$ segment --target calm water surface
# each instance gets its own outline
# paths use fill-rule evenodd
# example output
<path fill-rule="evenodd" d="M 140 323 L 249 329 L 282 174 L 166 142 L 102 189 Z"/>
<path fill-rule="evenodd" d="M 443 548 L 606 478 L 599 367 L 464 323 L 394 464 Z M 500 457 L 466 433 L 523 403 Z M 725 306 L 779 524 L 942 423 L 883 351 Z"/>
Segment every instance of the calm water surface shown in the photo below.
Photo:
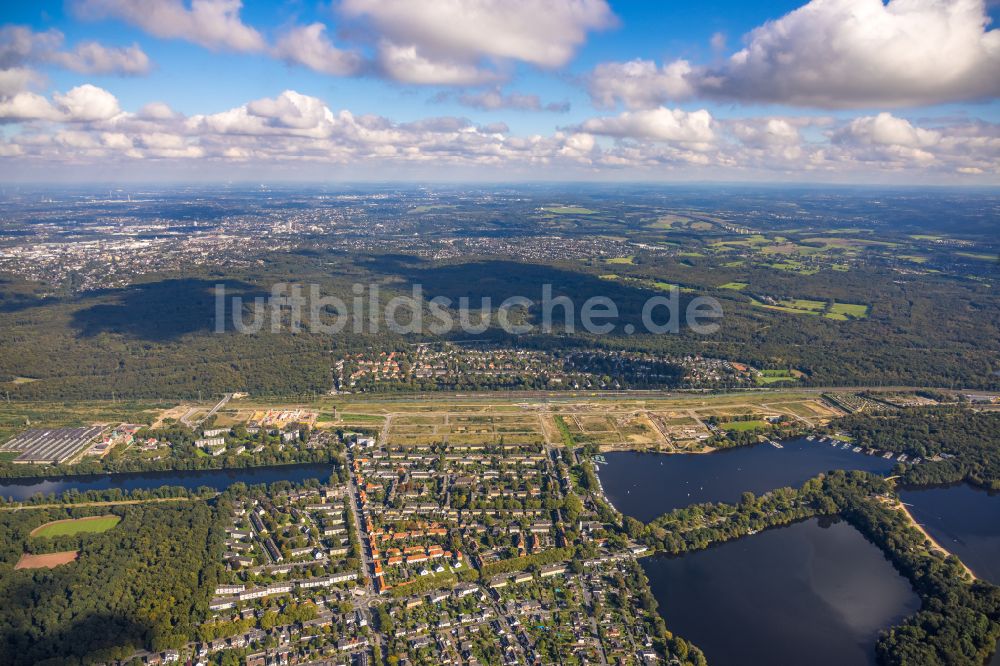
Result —
<path fill-rule="evenodd" d="M 797 487 L 819 473 L 836 469 L 854 469 L 886 474 L 893 466 L 893 462 L 877 456 L 870 456 L 822 443 L 797 439 L 784 442 L 781 450 L 767 444 L 724 450 L 706 454 L 672 454 L 621 452 L 605 454 L 609 464 L 600 466 L 598 473 L 606 495 L 618 510 L 645 522 L 673 509 L 704 502 L 737 502 L 744 490 L 759 494 L 784 486 Z"/>
<path fill-rule="evenodd" d="M 45 495 L 52 493 L 58 494 L 73 489 L 80 491 L 120 488 L 124 490 L 151 489 L 163 486 L 181 486 L 190 489 L 206 486 L 222 491 L 238 481 L 249 485 L 273 483 L 279 481 L 299 482 L 313 478 L 325 482 L 333 471 L 329 464 L 307 463 L 299 464 L 220 470 L 181 470 L 161 472 L 146 472 L 47 478 L 6 479 L 0 482 L 0 496 L 23 501 L 38 493 Z"/>
<path fill-rule="evenodd" d="M 814 519 L 788 526 L 678 557 L 656 556 L 640 560 L 669 629 L 699 646 L 713 666 L 754 664 L 832 666 L 875 664 L 874 650 L 878 633 L 919 609 L 919 598 L 874 545 L 844 521 L 831 524 Z"/>
<path fill-rule="evenodd" d="M 941 546 L 960 558 L 977 576 L 1000 586 L 1000 494 L 992 493 L 964 484 L 950 486 L 915 490 L 901 490 L 899 494 L 915 518 Z"/>
<path fill-rule="evenodd" d="M 815 520 L 783 530 L 776 530 L 677 559 L 655 558 L 643 561 L 671 629 L 705 647 L 711 664 L 768 662 L 772 649 L 780 649 L 786 660 L 772 663 L 802 663 L 807 655 L 810 663 L 870 663 L 876 633 L 910 612 L 911 589 L 883 558 L 879 550 L 846 524 L 823 530 Z M 668 511 L 700 502 L 736 502 L 744 490 L 760 494 L 781 486 L 796 487 L 821 472 L 837 469 L 859 469 L 883 474 L 890 471 L 894 462 L 799 438 L 783 443 L 784 449 L 763 445 L 699 455 L 674 455 L 626 452 L 606 454 L 609 463 L 598 470 L 607 497 L 623 512 L 646 522 Z M 962 484 L 952 486 L 899 492 L 918 522 L 940 543 L 963 560 L 980 577 L 1000 585 L 1000 496 Z M 718 645 L 711 643 L 713 634 L 749 626 L 762 633 L 774 624 L 759 653 L 746 652 L 754 636 L 724 641 Z M 834 656 L 829 662 L 817 662 L 812 658 L 821 651 Z M 895 607 L 901 583 L 907 602 Z M 1000 666 L 1000 655 L 994 655 L 990 666 Z M 870 599 L 864 587 L 870 587 L 876 596 Z M 730 584 L 740 593 L 726 594 Z M 881 590 L 883 576 L 890 589 Z M 810 646 L 824 646 L 809 653 Z"/>

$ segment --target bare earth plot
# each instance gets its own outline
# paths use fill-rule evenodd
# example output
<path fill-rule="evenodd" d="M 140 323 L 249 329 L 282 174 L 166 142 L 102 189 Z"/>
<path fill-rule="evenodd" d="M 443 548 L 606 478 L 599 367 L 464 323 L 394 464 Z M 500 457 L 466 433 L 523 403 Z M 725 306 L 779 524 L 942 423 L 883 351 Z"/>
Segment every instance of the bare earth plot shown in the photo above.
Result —
<path fill-rule="evenodd" d="M 78 550 L 53 553 L 30 555 L 32 554 L 23 554 L 15 566 L 15 570 L 27 569 L 52 568 L 75 561 L 78 556 Z"/>
<path fill-rule="evenodd" d="M 437 443 L 464 445 L 493 445 L 497 444 L 518 445 L 544 443 L 545 439 L 537 415 L 529 412 L 495 412 L 488 406 L 471 409 L 456 409 L 450 406 L 446 410 L 431 414 L 423 410 L 417 413 L 405 412 L 391 414 L 386 429 L 386 435 L 390 444 L 404 446 L 424 446 Z"/>
<path fill-rule="evenodd" d="M 695 397 L 605 400 L 573 399 L 507 402 L 502 399 L 476 398 L 466 404 L 450 402 L 398 403 L 365 411 L 376 419 L 379 412 L 385 414 L 383 436 L 390 445 L 423 447 L 438 444 L 453 446 L 521 445 L 542 444 L 559 447 L 564 441 L 555 420 L 558 415 L 576 445 L 595 445 L 603 450 L 624 449 L 653 449 L 669 451 L 696 451 L 704 448 L 703 441 L 711 434 L 704 421 L 713 416 L 725 421 L 737 416 L 757 415 L 762 418 L 786 416 L 811 427 L 835 416 L 837 412 L 816 397 L 799 394 L 768 393 L 759 395 L 700 396 Z"/>

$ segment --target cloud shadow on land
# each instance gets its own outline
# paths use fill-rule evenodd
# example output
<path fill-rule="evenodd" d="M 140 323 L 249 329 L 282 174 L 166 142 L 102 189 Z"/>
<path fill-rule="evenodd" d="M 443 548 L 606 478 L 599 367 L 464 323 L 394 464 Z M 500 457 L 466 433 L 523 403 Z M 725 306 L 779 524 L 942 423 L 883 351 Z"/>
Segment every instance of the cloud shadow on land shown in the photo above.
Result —
<path fill-rule="evenodd" d="M 530 321 L 536 325 L 542 322 L 542 286 L 551 284 L 553 300 L 565 295 L 573 302 L 573 313 L 577 330 L 581 330 L 581 309 L 588 298 L 607 297 L 618 307 L 618 317 L 607 321 L 616 322 L 616 330 L 629 323 L 641 331 L 643 306 L 652 297 L 670 297 L 669 291 L 642 285 L 638 278 L 631 284 L 546 265 L 503 260 L 486 260 L 438 265 L 416 257 L 397 255 L 383 255 L 366 262 L 368 268 L 373 271 L 401 278 L 407 282 L 422 285 L 424 299 L 442 296 L 452 299 L 452 308 L 458 308 L 458 299 L 468 297 L 470 308 L 478 309 L 483 299 L 489 297 L 494 310 L 507 298 L 521 296 L 534 301 L 529 313 Z M 552 309 L 553 328 L 559 329 L 566 318 L 563 308 L 556 303 Z M 680 294 L 679 302 L 682 315 L 693 294 Z M 661 324 L 665 316 L 663 308 L 658 308 L 653 318 Z"/>
<path fill-rule="evenodd" d="M 87 298 L 101 301 L 75 311 L 70 324 L 82 337 L 93 337 L 103 333 L 118 334 L 154 342 L 168 342 L 189 334 L 211 332 L 215 330 L 215 284 L 226 284 L 226 297 L 241 296 L 246 300 L 258 296 L 265 296 L 267 292 L 256 286 L 241 281 L 214 280 L 183 278 L 136 284 L 120 289 L 105 290 Z"/>

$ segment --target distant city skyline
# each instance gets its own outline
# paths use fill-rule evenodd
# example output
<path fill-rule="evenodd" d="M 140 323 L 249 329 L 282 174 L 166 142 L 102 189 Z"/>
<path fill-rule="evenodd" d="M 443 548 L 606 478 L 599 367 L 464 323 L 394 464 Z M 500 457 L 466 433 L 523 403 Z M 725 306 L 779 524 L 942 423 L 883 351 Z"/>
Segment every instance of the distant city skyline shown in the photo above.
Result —
<path fill-rule="evenodd" d="M 5 182 L 446 181 L 744 181 L 882 184 L 999 185 L 1000 177 L 1000 30 L 994 28 L 1000 3 L 975 0 L 844 0 L 660 3 L 593 0 L 336 0 L 330 3 L 179 0 L 47 0 L 7 6 L 0 13 L 0 176 Z"/>

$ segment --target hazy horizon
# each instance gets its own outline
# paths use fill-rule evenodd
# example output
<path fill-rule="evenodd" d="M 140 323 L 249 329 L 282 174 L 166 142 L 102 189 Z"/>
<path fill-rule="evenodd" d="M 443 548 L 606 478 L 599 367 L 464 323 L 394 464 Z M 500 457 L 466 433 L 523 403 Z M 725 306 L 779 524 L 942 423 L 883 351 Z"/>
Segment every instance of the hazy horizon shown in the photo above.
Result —
<path fill-rule="evenodd" d="M 320 181 L 330 179 L 484 183 L 526 181 L 777 182 L 997 186 L 1000 182 L 1000 32 L 995 27 L 1000 5 L 982 0 L 810 0 L 747 3 L 728 0 L 680 6 L 627 1 L 583 0 L 496 2 L 473 0 L 426 5 L 395 0 L 343 0 L 330 5 L 230 0 L 48 0 L 3 8 L 0 20 L 0 175 L 6 182 L 91 180 L 96 171 L 107 181 Z"/>

